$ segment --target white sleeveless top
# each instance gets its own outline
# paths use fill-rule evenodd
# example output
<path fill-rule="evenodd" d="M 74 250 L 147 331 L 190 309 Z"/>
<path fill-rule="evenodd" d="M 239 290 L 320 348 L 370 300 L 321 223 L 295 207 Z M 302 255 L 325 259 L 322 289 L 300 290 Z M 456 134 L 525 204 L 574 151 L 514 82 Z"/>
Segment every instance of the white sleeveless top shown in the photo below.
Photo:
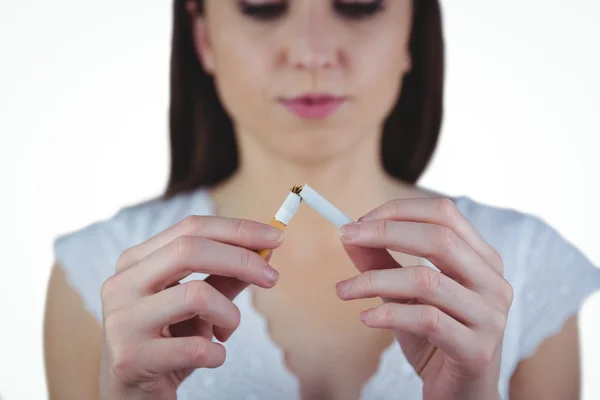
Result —
<path fill-rule="evenodd" d="M 505 332 L 499 388 L 502 399 L 508 399 L 510 378 L 519 361 L 531 355 L 542 341 L 560 330 L 564 322 L 578 310 L 585 299 L 600 287 L 600 271 L 576 248 L 553 229 L 538 218 L 511 210 L 482 205 L 466 197 L 453 198 L 460 211 L 490 244 L 501 253 L 505 266 L 505 277 L 513 286 L 515 295 Z M 201 189 L 192 193 L 177 196 L 169 200 L 156 200 L 123 209 L 111 218 L 58 238 L 55 243 L 55 256 L 65 271 L 69 283 L 81 296 L 87 309 L 98 321 L 102 321 L 100 290 L 102 283 L 113 274 L 117 259 L 124 250 L 147 239 L 190 215 L 211 215 L 214 208 L 207 191 Z M 299 385 L 297 379 L 285 366 L 281 349 L 271 340 L 263 317 L 254 309 L 248 288 L 234 300 L 242 313 L 242 321 L 237 331 L 224 345 L 227 350 L 227 359 L 224 365 L 216 369 L 198 369 L 184 381 L 178 391 L 178 398 L 187 400 L 196 399 L 299 399 Z M 362 388 L 362 399 L 422 399 L 422 382 L 405 358 L 399 344 L 395 342 L 383 352 L 378 370 Z M 185 280 L 205 277 L 199 274 L 194 274 Z"/>

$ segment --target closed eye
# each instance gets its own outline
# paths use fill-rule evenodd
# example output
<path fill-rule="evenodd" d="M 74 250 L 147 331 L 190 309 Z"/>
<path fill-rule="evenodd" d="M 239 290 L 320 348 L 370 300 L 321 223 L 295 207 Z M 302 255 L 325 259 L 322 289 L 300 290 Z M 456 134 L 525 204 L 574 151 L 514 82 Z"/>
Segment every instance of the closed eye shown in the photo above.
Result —
<path fill-rule="evenodd" d="M 238 4 L 240 11 L 246 16 L 259 20 L 271 20 L 283 16 L 287 10 L 288 6 L 287 2 L 283 1 L 272 1 L 254 2 L 246 0 L 240 0 Z"/>
<path fill-rule="evenodd" d="M 372 16 L 382 11 L 384 8 L 383 0 L 361 1 L 354 0 L 354 1 L 335 0 L 334 5 L 335 11 L 345 17 L 353 19 L 359 19 Z"/>

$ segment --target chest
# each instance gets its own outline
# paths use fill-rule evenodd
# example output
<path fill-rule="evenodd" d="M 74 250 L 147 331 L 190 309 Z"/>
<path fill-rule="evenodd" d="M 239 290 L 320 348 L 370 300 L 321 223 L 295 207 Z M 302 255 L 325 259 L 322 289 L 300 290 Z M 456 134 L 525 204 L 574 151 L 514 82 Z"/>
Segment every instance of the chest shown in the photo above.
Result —
<path fill-rule="evenodd" d="M 330 253 L 310 262 L 305 258 L 303 263 L 283 254 L 275 253 L 271 261 L 272 266 L 280 271 L 280 279 L 275 288 L 268 290 L 253 288 L 252 301 L 257 311 L 263 315 L 267 323 L 270 339 L 283 351 L 286 367 L 298 378 L 302 399 L 358 399 L 363 385 L 377 372 L 382 352 L 394 341 L 392 332 L 368 328 L 358 319 L 361 311 L 382 304 L 379 298 L 355 300 L 350 302 L 340 301 L 335 292 L 335 283 L 359 274 L 345 254 Z"/>

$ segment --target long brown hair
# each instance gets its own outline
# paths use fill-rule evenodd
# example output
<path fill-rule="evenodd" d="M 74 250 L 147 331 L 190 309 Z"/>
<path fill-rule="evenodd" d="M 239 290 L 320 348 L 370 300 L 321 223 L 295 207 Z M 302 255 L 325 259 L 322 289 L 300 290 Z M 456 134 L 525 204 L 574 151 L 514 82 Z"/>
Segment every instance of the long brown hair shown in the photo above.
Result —
<path fill-rule="evenodd" d="M 237 169 L 238 157 L 232 121 L 221 104 L 212 77 L 205 72 L 201 65 L 194 47 L 190 17 L 185 5 L 188 0 L 174 0 L 170 87 L 170 121 L 171 168 L 166 197 L 202 187 L 215 185 L 229 177 Z M 414 12 L 410 48 L 412 60 L 412 70 L 404 78 L 402 91 L 395 106 L 385 122 L 381 143 L 383 166 L 390 175 L 405 182 L 415 183 L 425 170 L 434 152 L 440 132 L 443 110 L 444 62 L 444 47 L 440 6 L 437 0 L 413 0 Z M 202 12 L 202 0 L 195 1 Z"/>

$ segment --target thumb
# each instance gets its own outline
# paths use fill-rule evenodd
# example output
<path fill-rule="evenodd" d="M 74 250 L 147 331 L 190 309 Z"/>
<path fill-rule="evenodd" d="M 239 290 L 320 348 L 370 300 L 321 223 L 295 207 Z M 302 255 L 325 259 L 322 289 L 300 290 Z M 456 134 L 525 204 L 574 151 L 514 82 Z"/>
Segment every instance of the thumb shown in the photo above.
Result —
<path fill-rule="evenodd" d="M 343 245 L 344 249 L 351 260 L 360 273 L 362 273 L 370 270 L 374 270 L 396 268 L 401 267 L 398 263 L 385 248 L 372 248 L 349 245 Z"/>

